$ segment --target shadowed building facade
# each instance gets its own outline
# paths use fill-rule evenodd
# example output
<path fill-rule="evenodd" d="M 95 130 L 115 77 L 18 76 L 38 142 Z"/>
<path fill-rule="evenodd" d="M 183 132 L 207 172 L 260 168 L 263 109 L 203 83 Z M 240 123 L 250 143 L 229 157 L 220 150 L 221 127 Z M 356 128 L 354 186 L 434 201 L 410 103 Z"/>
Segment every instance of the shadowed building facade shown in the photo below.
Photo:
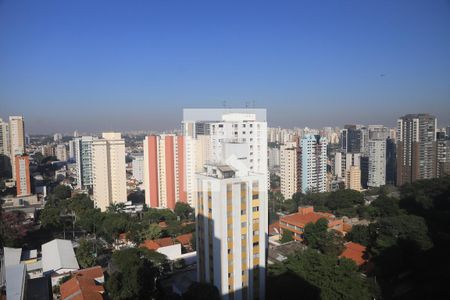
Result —
<path fill-rule="evenodd" d="M 409 114 L 400 118 L 397 122 L 397 185 L 400 186 L 406 183 L 410 183 L 422 179 L 428 179 L 437 177 L 437 164 L 436 133 L 437 120 L 434 116 L 427 114 Z"/>

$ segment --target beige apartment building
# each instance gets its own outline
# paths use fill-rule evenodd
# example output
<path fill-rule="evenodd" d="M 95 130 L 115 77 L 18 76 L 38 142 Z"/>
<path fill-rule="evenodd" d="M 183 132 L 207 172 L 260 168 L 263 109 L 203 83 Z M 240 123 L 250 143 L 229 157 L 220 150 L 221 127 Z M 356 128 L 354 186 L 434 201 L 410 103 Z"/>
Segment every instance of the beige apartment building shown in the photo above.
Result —
<path fill-rule="evenodd" d="M 358 191 L 362 191 L 361 182 L 361 171 L 359 166 L 351 166 L 346 172 L 345 184 L 346 188 L 346 189 L 350 189 Z"/>
<path fill-rule="evenodd" d="M 107 132 L 102 134 L 102 138 L 92 142 L 92 162 L 93 184 L 93 191 L 94 205 L 102 211 L 105 211 L 110 204 L 122 203 L 126 202 L 127 198 L 126 181 L 125 150 L 125 142 L 120 133 L 112 132 Z"/>
<path fill-rule="evenodd" d="M 280 147 L 280 188 L 281 192 L 285 199 L 291 199 L 292 195 L 300 190 L 299 183 L 299 148 L 296 142 L 289 142 Z"/>
<path fill-rule="evenodd" d="M 9 142 L 10 152 L 9 157 L 11 158 L 11 162 L 14 161 L 14 157 L 17 155 L 21 155 L 25 153 L 25 139 L 24 118 L 21 116 L 9 116 Z M 16 168 L 12 167 L 12 178 L 16 178 Z"/>

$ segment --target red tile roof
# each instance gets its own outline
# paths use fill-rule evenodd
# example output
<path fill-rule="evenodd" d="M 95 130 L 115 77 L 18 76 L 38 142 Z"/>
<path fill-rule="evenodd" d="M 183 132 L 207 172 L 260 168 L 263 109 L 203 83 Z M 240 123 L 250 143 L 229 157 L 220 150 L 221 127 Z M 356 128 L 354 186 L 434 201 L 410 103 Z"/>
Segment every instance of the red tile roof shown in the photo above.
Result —
<path fill-rule="evenodd" d="M 140 247 L 144 247 L 150 250 L 156 250 L 162 247 L 170 246 L 174 244 L 172 238 L 168 237 L 166 238 L 165 238 L 154 240 L 145 240 L 140 246 Z"/>
<path fill-rule="evenodd" d="M 280 233 L 281 231 L 279 222 L 278 221 L 274 223 L 269 225 L 268 234 L 270 234 L 275 235 Z"/>
<path fill-rule="evenodd" d="M 146 248 L 150 250 L 156 250 L 161 247 L 160 246 L 160 245 L 153 240 L 146 240 L 142 243 L 141 243 L 139 247 Z"/>
<path fill-rule="evenodd" d="M 364 254 L 366 250 L 366 247 L 358 243 L 350 242 L 349 242 L 344 245 L 346 247 L 341 255 L 341 256 L 352 260 L 359 266 L 363 265 L 367 260 L 364 258 Z"/>
<path fill-rule="evenodd" d="M 174 243 L 171 237 L 166 237 L 168 238 L 163 238 L 155 240 L 155 242 L 159 244 L 161 246 L 159 247 L 164 247 L 169 246 L 174 244 Z"/>
<path fill-rule="evenodd" d="M 83 269 L 72 273 L 75 274 L 81 274 L 85 277 L 94 279 L 104 277 L 103 270 L 100 266 L 94 266 L 94 267 Z"/>
<path fill-rule="evenodd" d="M 188 245 L 192 244 L 191 243 L 191 240 L 193 235 L 192 233 L 188 233 L 188 234 L 181 235 L 177 237 L 176 236 L 176 240 L 182 244 L 183 246 Z"/>
<path fill-rule="evenodd" d="M 352 225 L 347 223 L 344 223 L 343 226 L 343 231 L 347 233 L 351 231 L 352 227 Z"/>
<path fill-rule="evenodd" d="M 60 290 L 62 300 L 70 298 L 74 300 L 102 300 L 103 298 L 102 293 L 105 291 L 103 285 L 97 285 L 94 279 L 83 276 L 83 274 L 77 274 L 71 279 L 61 285 Z"/>
<path fill-rule="evenodd" d="M 281 221 L 303 228 L 306 224 L 311 223 L 316 223 L 319 219 L 323 218 L 327 218 L 327 215 L 323 215 L 315 212 L 311 212 L 306 214 L 296 213 L 290 215 L 282 216 Z"/>

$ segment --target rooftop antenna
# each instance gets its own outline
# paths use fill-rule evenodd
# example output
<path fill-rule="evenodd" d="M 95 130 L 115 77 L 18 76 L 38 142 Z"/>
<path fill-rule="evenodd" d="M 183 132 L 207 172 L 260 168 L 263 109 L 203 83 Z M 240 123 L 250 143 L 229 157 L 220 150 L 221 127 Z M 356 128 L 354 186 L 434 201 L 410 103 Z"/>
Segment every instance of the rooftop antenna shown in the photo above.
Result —
<path fill-rule="evenodd" d="M 245 103 L 245 108 L 249 108 L 249 103 L 247 100 Z"/>
<path fill-rule="evenodd" d="M 222 104 L 224 108 L 227 108 L 227 101 L 223 101 Z"/>

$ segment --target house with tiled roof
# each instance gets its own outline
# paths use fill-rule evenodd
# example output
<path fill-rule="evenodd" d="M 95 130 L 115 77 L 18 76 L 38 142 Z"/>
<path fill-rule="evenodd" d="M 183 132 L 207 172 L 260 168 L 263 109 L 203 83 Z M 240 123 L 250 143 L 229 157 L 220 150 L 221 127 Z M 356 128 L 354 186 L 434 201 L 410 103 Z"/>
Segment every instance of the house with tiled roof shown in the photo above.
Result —
<path fill-rule="evenodd" d="M 275 222 L 269 225 L 268 232 L 269 235 L 279 235 L 281 231 L 280 227 L 280 223 L 278 221 L 276 222 Z"/>
<path fill-rule="evenodd" d="M 328 228 L 333 229 L 345 234 L 344 229 L 343 220 L 337 218 L 333 215 L 329 213 L 321 212 L 315 212 L 313 206 L 302 206 L 298 208 L 298 211 L 299 212 L 287 215 L 281 217 L 279 222 L 281 231 L 286 230 L 293 232 L 293 236 L 295 240 L 302 241 L 303 239 L 303 234 L 305 226 L 309 223 L 316 223 L 319 219 L 324 218 L 328 220 Z"/>
<path fill-rule="evenodd" d="M 75 275 L 70 279 L 62 284 L 61 283 L 60 289 L 61 299 L 63 300 L 67 299 L 74 300 L 103 300 L 103 294 L 105 290 L 103 286 L 95 281 L 93 278 L 88 278 L 90 277 L 80 273 Z"/>
<path fill-rule="evenodd" d="M 86 277 L 94 279 L 97 282 L 102 284 L 105 280 L 104 278 L 104 274 L 103 270 L 101 266 L 95 266 L 89 268 L 83 269 L 73 272 L 74 275 L 76 275 L 80 274 Z"/>
<path fill-rule="evenodd" d="M 165 238 L 164 238 L 153 240 L 146 240 L 139 246 L 141 247 L 158 252 L 167 256 L 168 259 L 173 260 L 178 259 L 181 255 L 181 244 L 179 243 L 175 243 L 173 239 L 169 237 Z"/>
<path fill-rule="evenodd" d="M 366 247 L 358 243 L 350 242 L 344 244 L 344 250 L 340 256 L 340 257 L 344 257 L 352 260 L 356 263 L 358 267 L 360 267 L 365 264 L 367 260 L 365 256 Z"/>
<path fill-rule="evenodd" d="M 183 247 L 187 248 L 191 248 L 191 242 L 193 235 L 192 233 L 188 233 L 176 237 L 175 240 L 179 242 Z"/>
<path fill-rule="evenodd" d="M 71 274 L 72 278 L 60 285 L 60 289 L 61 299 L 79 300 L 88 299 L 98 300 L 103 299 L 104 288 L 103 284 L 105 280 L 103 270 L 100 266 L 96 266 L 84 269 L 76 271 Z"/>

